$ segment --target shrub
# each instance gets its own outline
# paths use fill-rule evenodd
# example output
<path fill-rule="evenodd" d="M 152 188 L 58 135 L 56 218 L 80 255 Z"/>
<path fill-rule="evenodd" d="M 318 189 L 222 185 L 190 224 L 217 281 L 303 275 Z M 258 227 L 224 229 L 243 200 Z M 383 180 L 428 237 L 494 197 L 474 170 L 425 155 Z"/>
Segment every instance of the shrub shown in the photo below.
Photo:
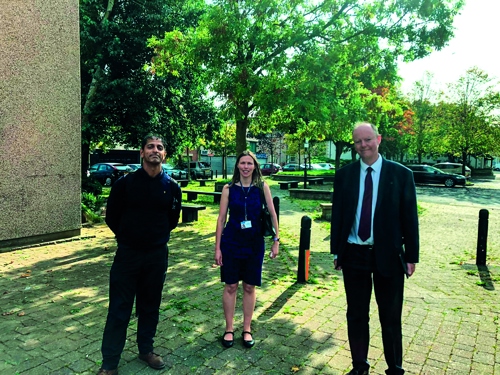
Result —
<path fill-rule="evenodd" d="M 102 194 L 102 190 L 103 188 L 101 184 L 91 176 L 90 177 L 84 176 L 82 178 L 82 185 L 81 183 L 82 192 L 89 193 L 93 194 L 95 196 L 99 196 Z"/>
<path fill-rule="evenodd" d="M 82 218 L 85 221 L 94 223 L 103 221 L 101 215 L 103 206 L 105 205 L 106 199 L 101 196 L 97 196 L 91 193 L 83 192 L 82 193 L 81 207 L 82 209 Z"/>

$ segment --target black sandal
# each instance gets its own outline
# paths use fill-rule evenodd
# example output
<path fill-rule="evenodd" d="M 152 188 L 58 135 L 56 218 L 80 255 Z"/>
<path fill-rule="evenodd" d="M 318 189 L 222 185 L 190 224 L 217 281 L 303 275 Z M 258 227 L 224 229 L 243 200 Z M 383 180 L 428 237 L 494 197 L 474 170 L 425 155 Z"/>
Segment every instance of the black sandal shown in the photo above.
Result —
<path fill-rule="evenodd" d="M 234 332 L 230 331 L 225 331 L 221 339 L 222 345 L 227 348 L 229 348 L 233 346 L 234 342 Z M 233 339 L 231 340 L 225 340 L 226 333 L 227 334 L 231 334 L 233 337 Z"/>
<path fill-rule="evenodd" d="M 243 345 L 247 348 L 252 348 L 254 346 L 255 342 L 253 339 L 253 335 L 251 340 L 245 340 L 244 337 L 245 334 L 249 334 L 252 335 L 252 333 L 248 331 L 243 331 L 242 333 Z"/>

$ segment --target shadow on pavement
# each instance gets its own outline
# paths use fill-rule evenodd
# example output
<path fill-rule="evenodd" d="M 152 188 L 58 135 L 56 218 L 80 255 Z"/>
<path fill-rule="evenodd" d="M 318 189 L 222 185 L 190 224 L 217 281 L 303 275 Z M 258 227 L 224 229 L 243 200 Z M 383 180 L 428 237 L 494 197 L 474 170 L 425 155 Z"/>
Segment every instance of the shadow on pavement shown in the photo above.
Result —
<path fill-rule="evenodd" d="M 491 274 L 487 266 L 478 266 L 478 269 L 481 282 L 481 286 L 487 290 L 491 290 L 491 291 L 495 290 L 495 289 Z"/>
<path fill-rule="evenodd" d="M 301 289 L 306 285 L 302 283 L 295 283 L 285 290 L 261 313 L 260 312 L 259 321 L 265 321 L 270 319 L 274 317 L 278 311 L 282 309 L 289 300 Z"/>

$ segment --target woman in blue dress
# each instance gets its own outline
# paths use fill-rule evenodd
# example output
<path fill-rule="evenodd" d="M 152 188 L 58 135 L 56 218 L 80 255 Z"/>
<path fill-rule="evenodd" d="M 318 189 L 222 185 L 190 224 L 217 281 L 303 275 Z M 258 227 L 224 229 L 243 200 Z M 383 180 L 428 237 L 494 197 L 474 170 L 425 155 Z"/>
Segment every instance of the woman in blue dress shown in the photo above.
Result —
<path fill-rule="evenodd" d="M 249 151 L 244 151 L 237 158 L 231 183 L 224 186 L 221 197 L 219 214 L 217 222 L 215 249 L 215 263 L 221 267 L 221 281 L 225 283 L 223 294 L 223 306 L 226 324 L 225 331 L 221 339 L 223 346 L 228 347 L 234 346 L 234 331 L 233 324 L 238 286 L 241 279 L 243 287 L 243 327 L 242 338 L 244 346 L 250 348 L 255 344 L 251 331 L 251 324 L 256 298 L 255 287 L 261 285 L 262 267 L 265 249 L 264 239 L 261 233 L 261 226 L 260 219 L 262 207 L 261 196 L 262 189 L 276 232 L 269 255 L 272 260 L 279 254 L 279 232 L 277 216 L 273 205 L 271 192 L 269 187 L 263 180 L 259 165 L 254 154 Z M 229 220 L 226 219 L 229 211 Z"/>

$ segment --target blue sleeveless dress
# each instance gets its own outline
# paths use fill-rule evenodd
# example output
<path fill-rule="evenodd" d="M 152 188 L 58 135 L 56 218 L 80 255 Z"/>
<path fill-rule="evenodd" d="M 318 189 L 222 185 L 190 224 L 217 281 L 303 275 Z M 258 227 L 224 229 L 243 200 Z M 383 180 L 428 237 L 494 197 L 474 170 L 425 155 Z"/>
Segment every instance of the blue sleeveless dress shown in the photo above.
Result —
<path fill-rule="evenodd" d="M 239 280 L 243 280 L 246 284 L 261 286 L 261 281 L 262 267 L 265 249 L 264 239 L 261 233 L 261 226 L 260 217 L 262 208 L 260 188 L 252 185 L 248 189 L 234 184 L 229 187 L 229 200 L 228 204 L 229 218 L 223 231 L 221 238 L 221 250 L 223 258 L 223 265 L 221 268 L 221 281 L 231 284 L 237 283 Z M 241 223 L 246 220 L 251 222 L 251 228 L 242 229 Z"/>

